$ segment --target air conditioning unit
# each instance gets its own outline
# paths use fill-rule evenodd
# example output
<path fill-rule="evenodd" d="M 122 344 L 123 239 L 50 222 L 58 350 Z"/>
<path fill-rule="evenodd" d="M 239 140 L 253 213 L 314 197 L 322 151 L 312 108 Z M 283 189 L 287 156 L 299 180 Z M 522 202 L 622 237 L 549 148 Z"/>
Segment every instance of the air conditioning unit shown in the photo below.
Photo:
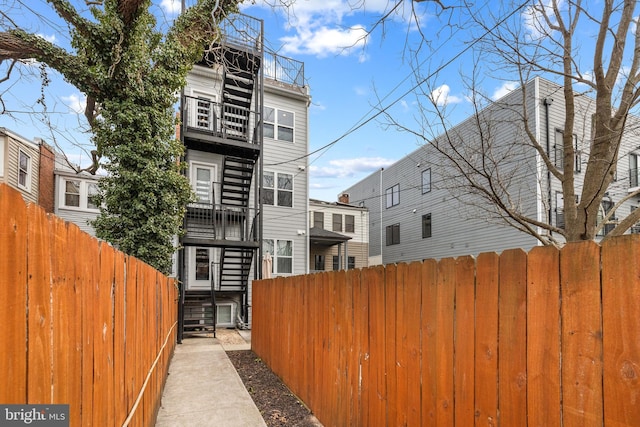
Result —
<path fill-rule="evenodd" d="M 633 234 L 640 234 L 640 225 L 635 225 L 630 228 L 630 233 Z"/>

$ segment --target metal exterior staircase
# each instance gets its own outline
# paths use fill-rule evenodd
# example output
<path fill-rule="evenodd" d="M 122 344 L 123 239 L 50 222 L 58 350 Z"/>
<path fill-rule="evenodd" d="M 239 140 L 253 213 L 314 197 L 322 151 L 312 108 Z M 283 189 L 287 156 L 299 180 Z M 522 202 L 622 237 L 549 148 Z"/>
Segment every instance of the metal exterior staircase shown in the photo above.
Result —
<path fill-rule="evenodd" d="M 247 288 L 248 282 L 248 278 L 251 267 L 255 249 L 249 248 L 223 248 L 221 252 L 221 265 L 218 284 L 219 283 L 219 291 L 243 291 Z"/>
<path fill-rule="evenodd" d="M 224 160 L 222 175 L 221 198 L 221 204 L 225 207 L 239 207 L 244 208 L 248 207 L 251 191 L 251 184 L 255 162 L 253 159 L 226 156 Z"/>
<path fill-rule="evenodd" d="M 213 309 L 215 298 L 211 291 L 205 290 L 190 290 L 185 292 L 183 304 L 183 328 L 184 332 L 215 332 L 214 310 Z"/>

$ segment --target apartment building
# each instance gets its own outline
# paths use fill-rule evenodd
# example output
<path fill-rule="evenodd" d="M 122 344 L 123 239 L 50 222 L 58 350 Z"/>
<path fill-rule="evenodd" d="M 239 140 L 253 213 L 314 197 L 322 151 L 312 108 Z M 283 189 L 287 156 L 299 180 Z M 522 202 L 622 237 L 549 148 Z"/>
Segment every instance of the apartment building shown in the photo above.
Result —
<path fill-rule="evenodd" d="M 315 272 L 361 268 L 369 266 L 369 250 L 368 245 L 369 225 L 368 210 L 363 207 L 349 204 L 348 195 L 341 195 L 338 202 L 329 202 L 311 199 L 309 205 L 310 212 L 309 219 L 309 237 L 310 255 L 309 259 L 310 271 Z"/>
<path fill-rule="evenodd" d="M 391 263 L 423 259 L 451 257 L 516 248 L 530 249 L 540 244 L 537 239 L 508 225 L 478 195 L 466 194 L 456 174 L 432 146 L 445 136 L 439 136 L 432 144 L 424 145 L 387 168 L 378 170 L 344 191 L 349 194 L 351 202 L 369 208 L 370 243 L 369 252 L 373 263 Z M 521 120 L 523 92 L 517 89 L 481 111 L 484 118 L 491 117 L 491 143 L 495 159 L 502 159 L 501 168 L 512 203 L 529 216 L 543 223 L 564 227 L 563 198 L 561 183 L 544 168 L 540 156 L 526 141 Z M 563 150 L 564 100 L 561 87 L 542 78 L 535 78 L 525 85 L 529 126 L 540 142 L 547 146 L 552 160 L 562 169 Z M 600 209 L 601 218 L 620 200 L 639 187 L 638 161 L 640 154 L 637 126 L 631 124 L 623 138 L 618 160 L 616 181 L 610 186 Z M 595 109 L 594 100 L 586 96 L 577 96 L 575 100 L 577 109 L 575 131 L 575 188 L 580 192 L 591 143 L 591 118 Z M 477 122 L 471 117 L 448 131 L 449 135 L 457 135 L 461 141 L 477 141 Z M 640 197 L 631 197 L 617 211 L 622 216 L 637 208 Z M 610 231 L 618 219 L 614 215 L 603 228 L 601 236 Z M 637 123 L 637 118 L 631 117 L 628 123 Z M 640 231 L 636 226 L 630 232 Z"/>
<path fill-rule="evenodd" d="M 208 49 L 203 58 L 189 74 L 182 99 L 180 136 L 184 144 L 187 173 L 198 200 L 188 206 L 185 220 L 185 234 L 181 238 L 177 272 L 182 288 L 180 311 L 180 334 L 205 331 L 219 327 L 250 326 L 251 281 L 261 277 L 263 258 L 270 259 L 268 275 L 302 274 L 308 271 L 307 219 L 308 213 L 308 177 L 307 172 L 309 91 L 305 83 L 303 63 L 264 50 L 263 21 L 238 13 L 221 22 L 222 38 Z"/>

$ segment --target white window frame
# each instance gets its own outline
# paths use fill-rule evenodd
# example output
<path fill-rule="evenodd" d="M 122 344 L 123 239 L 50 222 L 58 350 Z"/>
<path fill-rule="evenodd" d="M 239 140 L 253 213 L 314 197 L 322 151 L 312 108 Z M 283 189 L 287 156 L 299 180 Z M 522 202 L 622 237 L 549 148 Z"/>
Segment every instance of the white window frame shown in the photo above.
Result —
<path fill-rule="evenodd" d="M 211 206 L 219 202 L 220 195 L 215 191 L 215 184 L 217 181 L 217 164 L 193 161 L 189 161 L 189 170 L 190 184 L 193 191 L 197 196 L 196 186 L 197 178 L 197 168 L 205 169 L 209 169 L 211 173 L 211 186 L 210 190 L 213 198 L 213 200 L 206 201 L 202 201 L 198 198 L 195 203 L 200 203 L 204 206 Z"/>
<path fill-rule="evenodd" d="M 61 176 L 59 180 L 58 199 L 58 205 L 60 209 L 93 212 L 99 212 L 99 207 L 94 208 L 89 206 L 89 198 L 91 195 L 89 189 L 91 185 L 95 185 L 97 188 L 98 182 L 91 180 L 87 180 L 80 177 L 63 177 Z M 66 205 L 66 194 L 67 182 L 72 182 L 74 181 L 79 183 L 79 206 Z"/>
<path fill-rule="evenodd" d="M 273 126 L 273 137 L 267 137 L 275 140 L 292 143 L 295 143 L 295 112 L 291 111 L 268 106 L 264 106 L 264 120 L 263 118 L 264 125 L 269 125 Z M 280 131 L 281 127 L 283 129 L 291 129 L 291 140 L 281 138 Z M 281 123 L 281 119 L 280 114 L 290 114 L 292 118 L 291 125 L 287 124 Z M 269 115 L 265 112 L 268 109 L 273 111 L 273 121 L 267 119 Z"/>
<path fill-rule="evenodd" d="M 31 190 L 32 178 L 32 159 L 30 155 L 26 151 L 19 149 L 18 153 L 17 176 L 17 184 L 18 188 L 22 189 L 28 192 L 32 191 Z M 25 184 L 20 184 L 20 177 L 23 172 L 20 162 L 22 156 L 26 157 L 27 163 L 26 170 L 24 170 L 25 178 Z"/>
<path fill-rule="evenodd" d="M 289 239 L 279 239 L 265 238 L 262 242 L 272 242 L 272 246 L 273 250 L 269 252 L 272 258 L 272 273 L 276 275 L 294 275 L 294 268 L 295 252 L 294 241 Z M 277 250 L 278 242 L 290 242 L 291 250 L 291 256 L 279 255 Z M 291 272 L 280 272 L 278 269 L 278 259 L 281 258 L 291 259 Z M 266 255 L 266 249 L 263 245 L 263 250 Z"/>
<path fill-rule="evenodd" d="M 188 289 L 192 290 L 195 289 L 210 289 L 211 285 L 212 276 L 216 273 L 215 268 L 215 261 L 218 254 L 216 248 L 189 246 L 188 249 Z M 196 253 L 198 249 L 208 250 L 209 256 L 209 278 L 202 280 L 196 280 Z"/>
<path fill-rule="evenodd" d="M 222 326 L 224 327 L 235 326 L 236 310 L 236 304 L 232 302 L 217 302 L 216 305 L 216 326 Z M 231 317 L 229 322 L 220 322 L 220 316 L 219 309 L 222 307 L 226 307 L 230 307 L 230 317 Z"/>
<path fill-rule="evenodd" d="M 269 171 L 263 171 L 263 190 L 269 190 L 273 191 L 273 203 L 265 203 L 263 197 L 263 202 L 265 205 L 292 208 L 294 207 L 294 197 L 295 191 L 294 174 L 290 173 L 279 172 Z M 291 193 L 291 205 L 283 205 L 279 204 L 279 192 L 286 192 Z M 291 182 L 291 189 L 280 188 L 279 181 L 279 176 L 286 175 L 290 176 Z M 266 187 L 264 184 L 264 174 L 273 174 L 273 187 Z"/>

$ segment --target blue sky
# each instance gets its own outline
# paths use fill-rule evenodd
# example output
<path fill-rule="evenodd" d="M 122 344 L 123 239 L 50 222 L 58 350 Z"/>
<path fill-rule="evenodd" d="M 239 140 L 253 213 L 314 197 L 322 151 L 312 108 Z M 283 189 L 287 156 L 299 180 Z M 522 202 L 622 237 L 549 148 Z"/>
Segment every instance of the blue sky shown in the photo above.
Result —
<path fill-rule="evenodd" d="M 334 202 L 339 192 L 381 167 L 385 167 L 416 149 L 422 143 L 410 134 L 398 132 L 387 124 L 382 116 L 376 117 L 377 105 L 386 107 L 396 117 L 411 125 L 417 113 L 415 99 L 410 93 L 415 82 L 410 63 L 421 63 L 421 70 L 426 74 L 440 68 L 439 73 L 430 80 L 429 91 L 451 110 L 450 120 L 455 123 L 467 116 L 469 107 L 460 75 L 474 61 L 470 54 L 459 55 L 474 38 L 473 28 L 465 27 L 466 19 L 454 11 L 442 17 L 436 16 L 437 6 L 432 2 L 404 2 L 381 24 L 375 24 L 396 5 L 386 0 L 297 0 L 290 8 L 274 7 L 261 3 L 241 7 L 243 12 L 264 19 L 266 44 L 272 51 L 305 62 L 305 74 L 312 96 L 310 111 L 310 151 L 315 151 L 337 140 L 335 144 L 310 156 L 310 197 Z M 49 142 L 53 137 L 75 162 L 86 164 L 89 158 L 79 147 L 91 150 L 88 135 L 77 132 L 67 133 L 64 129 L 76 129 L 83 124 L 82 112 L 84 96 L 75 88 L 67 84 L 53 71 L 48 71 L 52 82 L 45 89 L 48 118 L 56 129 L 53 133 L 41 120 L 46 115 L 33 113 L 33 104 L 39 112 L 44 107 L 36 102 L 40 96 L 39 69 L 36 65 L 24 68 L 25 77 L 9 85 L 5 82 L 0 87 L 11 115 L 0 115 L 0 124 L 28 138 L 41 137 Z M 68 37 L 49 11 L 46 17 L 52 21 L 35 24 L 29 15 L 34 11 L 51 10 L 44 0 L 22 0 L 23 10 L 12 17 L 17 21 L 29 22 L 29 28 L 63 47 L 68 47 Z M 169 21 L 179 13 L 180 0 L 154 0 L 154 8 L 161 21 Z M 512 81 L 488 78 L 483 81 L 484 89 L 489 96 L 495 97 L 516 86 Z M 412 51 L 426 39 L 430 44 L 416 53 Z M 461 25 L 454 27 L 445 26 L 445 21 Z M 454 59 L 448 66 L 442 65 Z"/>

